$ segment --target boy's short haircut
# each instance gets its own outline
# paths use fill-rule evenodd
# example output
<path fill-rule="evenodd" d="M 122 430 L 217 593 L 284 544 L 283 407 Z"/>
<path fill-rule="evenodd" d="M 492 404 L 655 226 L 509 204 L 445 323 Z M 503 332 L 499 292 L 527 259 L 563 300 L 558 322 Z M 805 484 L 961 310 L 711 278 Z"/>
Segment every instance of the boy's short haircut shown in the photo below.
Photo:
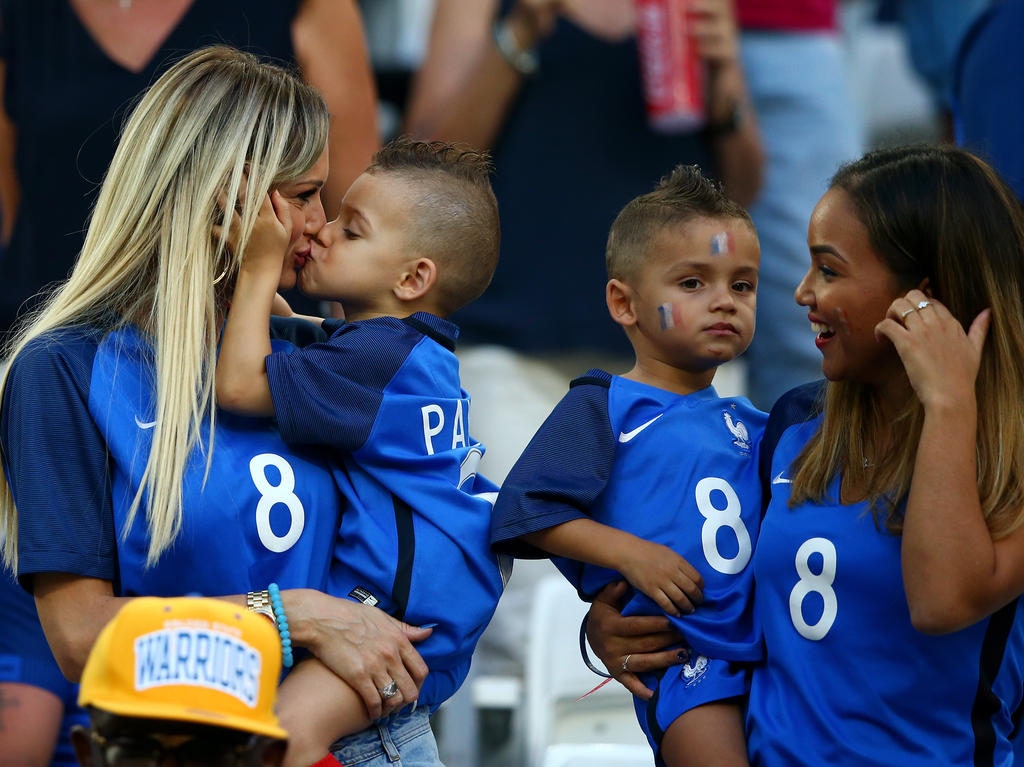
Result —
<path fill-rule="evenodd" d="M 434 261 L 438 267 L 437 287 L 440 312 L 449 314 L 480 296 L 489 284 L 497 265 L 500 243 L 500 228 L 497 201 L 490 183 L 493 166 L 488 152 L 472 150 L 467 146 L 437 141 L 427 142 L 401 137 L 387 143 L 374 156 L 366 172 L 393 174 L 416 184 L 415 194 L 417 198 L 409 224 L 407 240 L 415 252 Z"/>
<path fill-rule="evenodd" d="M 726 196 L 720 184 L 704 176 L 697 165 L 679 165 L 671 173 L 660 180 L 653 191 L 635 198 L 622 209 L 611 226 L 606 249 L 606 266 L 609 278 L 628 280 L 634 277 L 645 264 L 654 239 L 665 226 L 672 224 L 683 224 L 698 218 L 726 219 L 731 218 L 742 220 L 754 231 L 754 226 L 749 213 L 740 205 Z"/>

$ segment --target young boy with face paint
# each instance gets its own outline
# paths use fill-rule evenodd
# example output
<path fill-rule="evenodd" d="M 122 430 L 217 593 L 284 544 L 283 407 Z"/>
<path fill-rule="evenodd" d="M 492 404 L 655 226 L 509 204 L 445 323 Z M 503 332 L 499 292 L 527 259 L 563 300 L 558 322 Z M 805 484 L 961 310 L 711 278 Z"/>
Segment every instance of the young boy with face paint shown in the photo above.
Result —
<path fill-rule="evenodd" d="M 650 700 L 635 698 L 637 715 L 660 765 L 747 765 L 739 698 L 748 692 L 743 663 L 760 660 L 763 648 L 750 619 L 751 556 L 758 532 L 761 500 L 756 454 L 766 417 L 744 398 L 719 398 L 711 385 L 717 367 L 744 352 L 753 337 L 760 251 L 756 232 L 748 214 L 694 167 L 679 166 L 652 191 L 629 202 L 612 225 L 607 247 L 607 304 L 613 320 L 623 327 L 637 355 L 634 368 L 621 376 L 593 369 L 571 383 L 569 392 L 543 424 L 507 478 L 496 502 L 492 541 L 498 551 L 528 558 L 549 557 L 587 600 L 612 581 L 625 578 L 633 590 L 623 614 L 666 615 L 686 641 L 679 654 L 686 664 L 639 677 L 656 692 Z M 615 674 L 630 672 L 627 654 Z"/>

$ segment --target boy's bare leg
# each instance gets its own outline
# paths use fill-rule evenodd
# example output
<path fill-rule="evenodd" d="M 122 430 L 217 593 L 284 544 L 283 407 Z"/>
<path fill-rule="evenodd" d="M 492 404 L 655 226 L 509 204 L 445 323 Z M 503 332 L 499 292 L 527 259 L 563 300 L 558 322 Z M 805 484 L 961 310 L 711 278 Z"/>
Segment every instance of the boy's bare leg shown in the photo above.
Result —
<path fill-rule="evenodd" d="M 661 755 L 667 767 L 748 767 L 745 733 L 741 709 L 738 703 L 723 701 L 699 706 L 686 712 L 673 721 L 666 731 L 661 744 Z"/>
<path fill-rule="evenodd" d="M 289 741 L 283 767 L 307 767 L 327 755 L 331 744 L 340 737 L 365 729 L 371 723 L 361 698 L 352 688 L 319 661 L 314 658 L 302 661 L 286 678 L 279 689 L 278 700 L 280 725 L 289 733 Z"/>

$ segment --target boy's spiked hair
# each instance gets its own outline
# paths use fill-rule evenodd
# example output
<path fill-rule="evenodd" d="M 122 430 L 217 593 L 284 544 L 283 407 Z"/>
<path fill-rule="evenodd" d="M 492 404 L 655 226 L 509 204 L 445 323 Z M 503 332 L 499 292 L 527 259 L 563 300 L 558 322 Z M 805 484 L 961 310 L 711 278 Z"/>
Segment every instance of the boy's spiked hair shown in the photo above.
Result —
<path fill-rule="evenodd" d="M 606 250 L 606 266 L 609 278 L 629 280 L 643 267 L 651 250 L 652 241 L 665 226 L 672 224 L 684 224 L 696 218 L 739 219 L 746 222 L 753 230 L 754 226 L 749 214 L 743 207 L 728 197 L 718 183 L 706 177 L 697 165 L 679 165 L 668 175 L 662 178 L 653 190 L 630 201 L 617 216 L 610 229 Z"/>
<path fill-rule="evenodd" d="M 374 155 L 366 173 L 395 175 L 414 183 L 415 204 L 408 223 L 407 241 L 412 249 L 435 262 L 438 267 L 437 287 L 440 313 L 447 315 L 480 296 L 489 284 L 497 264 L 500 242 L 500 228 L 497 202 L 490 183 L 493 167 L 489 154 L 461 145 L 437 141 L 427 142 L 401 137 L 388 143 Z"/>

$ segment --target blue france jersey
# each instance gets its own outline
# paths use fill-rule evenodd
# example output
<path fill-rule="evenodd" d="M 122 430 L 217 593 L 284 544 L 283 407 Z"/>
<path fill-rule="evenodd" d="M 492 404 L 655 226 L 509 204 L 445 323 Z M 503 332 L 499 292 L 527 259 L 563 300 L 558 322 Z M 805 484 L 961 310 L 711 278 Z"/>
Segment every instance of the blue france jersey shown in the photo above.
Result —
<path fill-rule="evenodd" d="M 62 674 L 50 650 L 37 615 L 33 597 L 22 589 L 8 574 L 0 575 L 0 614 L 4 615 L 5 628 L 0 634 L 0 683 L 18 683 L 43 689 L 55 695 L 63 703 L 64 713 L 50 767 L 77 767 L 78 763 L 70 741 L 70 728 L 77 724 L 88 726 L 89 722 L 87 713 L 77 705 L 78 685 L 67 681 Z"/>
<path fill-rule="evenodd" d="M 174 543 L 153 567 L 145 567 L 148 533 L 143 510 L 125 535 L 128 511 L 141 480 L 155 424 L 152 349 L 143 335 L 130 325 L 111 332 L 90 328 L 62 329 L 36 341 L 14 360 L 5 396 L 3 435 L 5 466 L 19 513 L 19 575 L 50 571 L 71 573 L 110 580 L 119 595 L 238 594 L 276 582 L 282 587 L 324 588 L 338 516 L 339 496 L 322 452 L 286 447 L 272 419 L 239 417 L 219 411 L 210 472 L 204 486 L 205 456 L 197 447 L 185 472 L 182 527 Z"/>
<path fill-rule="evenodd" d="M 762 476 L 771 492 L 754 560 L 756 620 L 764 632 L 766 663 L 754 669 L 748 712 L 748 737 L 751 762 L 756 767 L 789 767 L 831 765 L 842 767 L 937 767 L 957 765 L 1008 765 L 1012 763 L 1010 736 L 1019 720 L 1024 689 L 1024 622 L 1019 598 L 989 617 L 961 631 L 941 636 L 924 635 L 912 627 L 901 572 L 901 539 L 877 527 L 866 502 L 840 505 L 838 477 L 829 488 L 830 499 L 789 508 L 791 464 L 820 425 L 814 385 L 787 394 L 773 409 L 762 450 L 769 451 Z"/>
<path fill-rule="evenodd" d="M 451 696 L 465 678 L 477 640 L 490 619 L 504 586 L 498 562 L 489 545 L 492 504 L 498 488 L 475 472 L 484 448 L 469 436 L 469 398 L 460 386 L 457 360 L 453 352 L 457 330 L 453 324 L 429 314 L 418 313 L 404 319 L 385 317 L 341 324 L 327 342 L 267 358 L 268 379 L 282 433 L 292 443 L 333 446 L 338 483 L 349 504 L 341 520 L 328 591 L 334 595 L 373 604 L 412 625 L 437 624 L 429 638 L 415 645 L 431 670 L 418 701 L 434 706 Z"/>
<path fill-rule="evenodd" d="M 704 601 L 693 614 L 672 619 L 689 644 L 701 654 L 724 660 L 755 660 L 761 657 L 761 646 L 750 617 L 751 570 L 748 566 L 758 534 L 761 500 L 755 455 L 766 417 L 745 399 L 722 399 L 712 387 L 684 396 L 593 369 L 573 382 L 569 392 L 541 427 L 505 481 L 495 509 L 495 527 L 491 537 L 497 548 L 519 556 L 544 556 L 516 538 L 583 516 L 670 547 L 692 564 L 705 579 Z M 555 557 L 554 562 L 585 598 L 590 598 L 607 583 L 622 578 L 617 572 Z M 624 611 L 628 614 L 662 614 L 656 603 L 637 591 Z"/>

